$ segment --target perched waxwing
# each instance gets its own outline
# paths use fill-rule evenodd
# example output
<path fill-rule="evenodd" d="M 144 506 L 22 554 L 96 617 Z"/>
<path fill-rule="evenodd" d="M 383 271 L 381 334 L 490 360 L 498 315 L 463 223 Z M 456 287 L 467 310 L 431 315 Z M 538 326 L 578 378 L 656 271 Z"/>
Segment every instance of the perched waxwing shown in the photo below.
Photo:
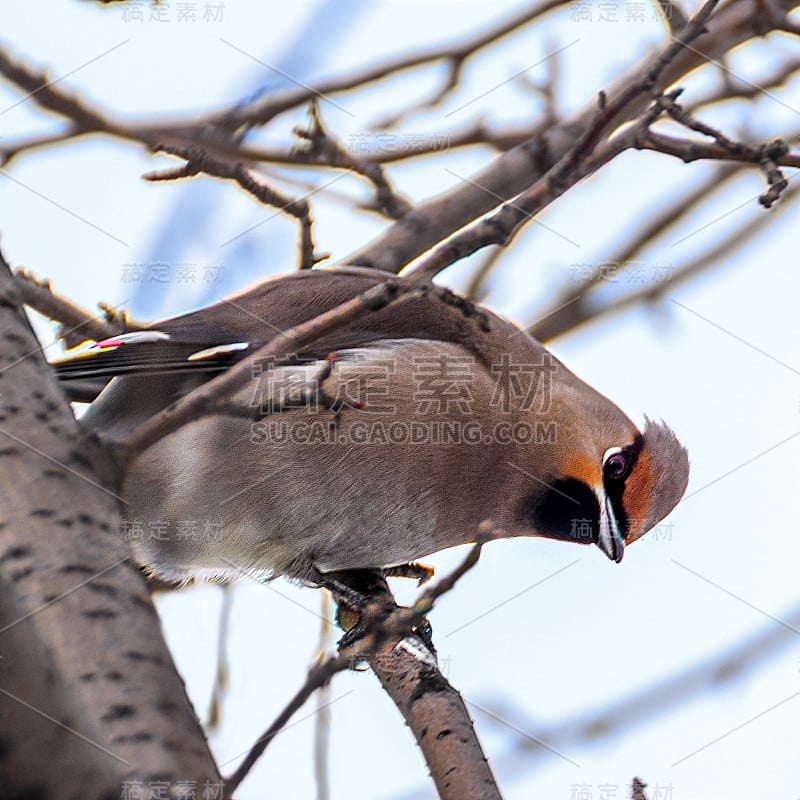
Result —
<path fill-rule="evenodd" d="M 450 294 L 411 292 L 393 304 L 323 336 L 282 363 L 254 365 L 251 383 L 228 401 L 223 411 L 193 421 L 162 438 L 129 461 L 122 484 L 127 535 L 141 564 L 159 578 L 174 581 L 195 577 L 284 576 L 313 583 L 327 571 L 396 567 L 485 534 L 497 537 L 538 536 L 598 546 L 612 561 L 621 562 L 625 547 L 651 529 L 674 508 L 688 486 L 688 454 L 667 425 L 647 419 L 641 431 L 617 406 L 573 374 L 532 337 L 499 316 Z M 300 272 L 272 280 L 230 300 L 94 345 L 88 354 L 57 363 L 57 371 L 74 398 L 87 400 L 87 380 L 106 384 L 81 421 L 112 441 L 122 441 L 140 424 L 286 330 L 331 309 L 388 278 L 384 272 L 352 267 Z"/>

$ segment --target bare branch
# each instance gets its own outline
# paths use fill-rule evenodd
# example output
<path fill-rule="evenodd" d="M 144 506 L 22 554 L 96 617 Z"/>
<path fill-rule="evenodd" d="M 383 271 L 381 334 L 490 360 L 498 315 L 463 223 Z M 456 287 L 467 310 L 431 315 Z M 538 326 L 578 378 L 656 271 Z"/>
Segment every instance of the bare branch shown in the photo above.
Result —
<path fill-rule="evenodd" d="M 144 179 L 151 181 L 167 181 L 190 177 L 203 173 L 216 177 L 232 180 L 263 204 L 277 208 L 298 220 L 299 226 L 299 269 L 310 269 L 317 261 L 314 251 L 312 235 L 312 221 L 308 202 L 302 198 L 291 198 L 255 179 L 247 168 L 241 163 L 230 164 L 214 157 L 201 147 L 185 147 L 162 144 L 154 146 L 154 150 L 168 153 L 186 159 L 186 164 L 178 168 L 145 174 Z"/>
<path fill-rule="evenodd" d="M 456 56 L 451 56 L 446 59 L 447 67 L 447 75 L 441 86 L 430 97 L 415 104 L 409 108 L 386 115 L 372 123 L 369 127 L 374 130 L 386 131 L 398 126 L 410 116 L 415 113 L 434 108 L 444 101 L 457 87 L 460 81 L 464 58 Z"/>
<path fill-rule="evenodd" d="M 384 579 L 373 573 L 353 573 L 355 578 L 364 579 L 370 601 L 359 612 L 358 627 L 363 632 L 354 642 L 346 635 L 336 654 L 311 668 L 303 685 L 268 729 L 257 741 L 243 761 L 226 783 L 227 790 L 233 793 L 274 738 L 315 690 L 327 684 L 336 673 L 367 660 L 410 726 L 425 757 L 440 796 L 444 800 L 491 800 L 500 796 L 482 750 L 478 742 L 466 707 L 458 694 L 440 673 L 433 654 L 415 632 L 426 614 L 431 610 L 436 599 L 451 590 L 459 579 L 477 563 L 484 540 L 473 547 L 461 565 L 448 576 L 423 593 L 412 608 L 398 607 Z"/>
<path fill-rule="evenodd" d="M 98 132 L 114 137 L 141 144 L 150 149 L 160 140 L 185 145 L 202 143 L 209 153 L 222 159 L 256 163 L 265 163 L 302 168 L 320 166 L 319 160 L 287 147 L 273 147 L 216 137 L 209 137 L 203 119 L 188 121 L 181 126 L 176 123 L 123 123 L 112 120 L 95 109 L 88 108 L 89 116 L 97 123 L 93 128 L 71 124 L 61 132 L 6 142 L 0 148 L 0 164 L 6 166 L 19 155 Z M 393 136 L 383 146 L 366 148 L 359 161 L 386 164 L 468 147 L 488 145 L 500 152 L 506 152 L 525 142 L 542 136 L 555 121 L 553 102 L 555 94 L 552 88 L 557 61 L 555 56 L 547 60 L 551 73 L 545 86 L 531 85 L 531 89 L 543 94 L 546 100 L 545 117 L 528 124 L 492 129 L 481 118 L 451 132 L 439 132 L 428 137 L 421 135 L 404 142 L 401 137 Z M 772 73 L 751 82 L 736 80 L 729 71 L 722 70 L 723 81 L 720 86 L 685 105 L 687 113 L 694 113 L 701 108 L 730 99 L 753 99 L 763 96 L 765 92 L 780 87 L 800 69 L 800 59 L 790 59 L 778 65 Z M 61 112 L 83 116 L 87 106 L 52 86 L 48 86 L 48 92 L 58 98 Z M 9 74 L 14 76 L 18 70 L 28 79 L 18 84 L 22 88 L 35 83 L 36 72 L 16 64 Z M 365 141 L 391 135 L 378 133 L 366 133 L 361 136 Z M 32 94 L 31 99 L 36 101 L 39 94 Z M 5 61 L 14 61 L 5 53 Z"/>
<path fill-rule="evenodd" d="M 684 104 L 687 113 L 694 114 L 701 108 L 724 101 L 734 99 L 753 100 L 765 96 L 766 92 L 780 87 L 794 76 L 800 69 L 800 58 L 790 58 L 780 63 L 771 73 L 754 80 L 745 82 L 736 78 L 729 70 L 721 70 L 723 80 L 718 87 Z"/>
<path fill-rule="evenodd" d="M 411 204 L 405 199 L 397 195 L 381 166 L 375 162 L 359 159 L 344 147 L 325 127 L 320 114 L 318 105 L 314 102 L 309 110 L 310 120 L 308 128 L 295 128 L 295 134 L 303 140 L 304 146 L 298 151 L 307 157 L 316 158 L 325 165 L 347 169 L 365 176 L 375 185 L 377 208 L 391 218 L 399 219 L 412 209 Z"/>
<path fill-rule="evenodd" d="M 731 161 L 759 166 L 766 158 L 777 165 L 796 168 L 800 167 L 800 153 L 791 153 L 786 143 L 782 139 L 754 146 L 727 139 L 724 144 L 718 141 L 714 144 L 688 139 L 673 137 L 650 130 L 643 134 L 637 145 L 637 149 L 650 150 L 674 156 L 687 163 L 697 160 Z"/>
<path fill-rule="evenodd" d="M 782 617 L 785 627 L 772 621 L 719 655 L 715 655 L 670 674 L 646 687 L 611 703 L 607 697 L 598 706 L 547 726 L 528 716 L 517 705 L 500 700 L 484 701 L 497 718 L 506 720 L 529 735 L 517 738 L 507 753 L 496 760 L 503 763 L 506 771 L 515 763 L 530 771 L 532 757 L 551 753 L 541 743 L 563 751 L 595 744 L 601 734 L 606 736 L 619 735 L 662 713 L 671 711 L 713 689 L 721 689 L 779 652 L 794 645 L 797 640 L 796 628 L 800 623 L 800 608 L 796 607 Z"/>
<path fill-rule="evenodd" d="M 420 260 L 408 271 L 408 275 L 417 278 L 425 276 L 430 280 L 449 265 L 491 244 L 506 245 L 526 222 L 583 178 L 595 171 L 634 144 L 663 111 L 662 98 L 656 101 L 648 112 L 633 126 L 592 155 L 596 144 L 614 113 L 614 108 L 608 106 L 605 95 L 601 92 L 595 121 L 567 154 L 526 192 L 504 204 L 491 216 L 473 224 L 432 250 L 429 255 Z M 670 102 L 677 95 L 677 91 L 666 97 Z M 643 84 L 630 90 L 645 90 Z"/>
<path fill-rule="evenodd" d="M 143 326 L 130 320 L 126 311 L 117 311 L 108 305 L 102 306 L 102 315 L 94 315 L 54 292 L 48 280 L 40 280 L 32 273 L 20 268 L 14 273 L 14 281 L 19 290 L 22 302 L 49 319 L 61 323 L 58 338 L 64 340 L 66 347 L 74 347 L 87 340 L 97 341 L 117 335 L 139 329 Z"/>
<path fill-rule="evenodd" d="M 28 94 L 26 99 L 32 99 L 40 106 L 63 117 L 70 119 L 74 130 L 83 132 L 105 130 L 109 127 L 108 121 L 102 113 L 56 88 L 46 72 L 27 67 L 16 61 L 7 49 L 0 47 L 0 73 Z"/>
<path fill-rule="evenodd" d="M 648 800 L 645 791 L 647 784 L 643 782 L 640 778 L 634 777 L 631 787 L 631 800 Z"/>
<path fill-rule="evenodd" d="M 412 212 L 364 247 L 344 259 L 342 263 L 355 263 L 396 272 L 456 230 L 497 205 L 497 198 L 513 197 L 532 185 L 572 147 L 580 134 L 588 129 L 597 114 L 593 106 L 563 120 L 557 125 L 494 160 L 488 167 L 463 184 L 445 194 L 418 204 Z M 654 94 L 694 69 L 704 65 L 761 31 L 754 14 L 761 0 L 742 0 L 726 4 L 704 24 L 703 30 L 685 28 L 679 38 L 670 42 L 619 77 L 606 93 L 609 106 L 617 107 L 620 98 L 629 95 L 631 86 L 642 86 L 650 75 L 658 75 L 649 91 L 635 93 L 613 122 L 619 125 L 640 115 Z M 779 0 L 779 6 L 785 12 L 796 6 L 796 0 Z M 697 37 L 688 47 L 687 31 Z"/>
<path fill-rule="evenodd" d="M 453 74 L 464 60 L 523 26 L 567 3 L 567 0 L 539 0 L 533 7 L 527 8 L 494 27 L 471 38 L 448 46 L 437 46 L 427 51 L 409 56 L 400 57 L 346 76 L 321 81 L 313 86 L 300 86 L 280 94 L 275 94 L 243 106 L 236 106 L 213 115 L 210 121 L 233 130 L 243 126 L 264 125 L 280 114 L 314 100 L 323 101 L 330 96 L 362 87 L 393 74 L 440 61 L 448 62 L 451 66 L 446 86 L 429 103 L 440 102 L 454 85 Z"/>
<path fill-rule="evenodd" d="M 441 800 L 502 800 L 490 767 L 476 736 L 472 721 L 463 699 L 440 672 L 434 659 L 416 638 L 406 637 L 397 644 L 392 640 L 385 640 L 368 661 L 387 693 L 397 705 L 423 754 Z M 476 546 L 471 555 L 479 552 Z"/>
<path fill-rule="evenodd" d="M 758 165 L 762 170 L 768 182 L 768 188 L 759 198 L 759 202 L 768 209 L 777 201 L 788 184 L 778 166 L 800 167 L 800 153 L 790 153 L 785 142 L 777 140 L 756 147 L 728 140 L 723 144 L 719 142 L 711 144 L 667 136 L 649 130 L 639 141 L 638 148 L 652 150 L 677 157 L 686 162 L 702 159 L 729 160 Z"/>
<path fill-rule="evenodd" d="M 689 22 L 688 16 L 679 4 L 670 0 L 656 0 L 656 4 L 661 12 L 661 16 L 667 25 L 672 35 L 675 35 L 684 29 Z"/>
<path fill-rule="evenodd" d="M 730 258 L 732 252 L 774 222 L 774 218 L 760 213 L 716 246 L 672 271 L 668 281 L 657 282 L 590 308 L 585 297 L 573 304 L 574 308 L 569 315 L 552 320 L 545 318 L 529 327 L 529 333 L 545 342 L 568 331 L 573 330 L 588 321 L 600 318 L 643 303 L 655 303 L 678 285 Z M 800 183 L 794 183 L 783 193 L 783 200 L 774 213 L 778 215 L 785 212 L 800 195 Z"/>
<path fill-rule="evenodd" d="M 668 204 L 650 218 L 637 233 L 633 234 L 621 250 L 604 259 L 582 279 L 572 282 L 560 293 L 528 328 L 529 332 L 540 341 L 547 342 L 587 320 L 585 304 L 591 289 L 600 283 L 608 276 L 609 268 L 622 271 L 635 262 L 635 258 L 644 248 L 690 213 L 713 193 L 721 188 L 742 169 L 742 165 L 731 163 L 721 165 L 709 178 L 701 182 L 697 187 Z"/>
<path fill-rule="evenodd" d="M 776 201 L 788 184 L 778 166 L 800 167 L 800 154 L 789 153 L 789 147 L 783 140 L 777 140 L 755 147 L 730 139 L 717 129 L 694 118 L 673 101 L 666 101 L 663 108 L 671 118 L 690 129 L 714 140 L 713 145 L 692 140 L 680 140 L 658 134 L 646 129 L 635 145 L 640 148 L 652 149 L 678 157 L 687 162 L 703 158 L 743 161 L 758 164 L 768 181 L 768 190 L 759 197 L 759 202 L 768 208 Z"/>

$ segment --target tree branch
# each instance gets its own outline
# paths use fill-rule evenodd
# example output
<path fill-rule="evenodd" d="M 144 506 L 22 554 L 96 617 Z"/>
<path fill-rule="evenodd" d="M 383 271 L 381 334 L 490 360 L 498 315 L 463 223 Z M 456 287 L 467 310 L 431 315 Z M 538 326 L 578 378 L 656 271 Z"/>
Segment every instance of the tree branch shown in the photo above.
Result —
<path fill-rule="evenodd" d="M 459 70 L 451 65 L 458 65 L 482 49 L 498 41 L 512 32 L 561 6 L 566 5 L 568 0 L 540 0 L 534 4 L 493 27 L 466 40 L 447 46 L 437 46 L 427 51 L 409 56 L 404 56 L 343 76 L 321 81 L 312 86 L 299 86 L 280 94 L 274 94 L 246 105 L 240 105 L 218 112 L 212 116 L 211 121 L 229 129 L 236 129 L 242 126 L 249 127 L 266 124 L 280 114 L 314 100 L 323 102 L 327 97 L 359 88 L 394 74 L 440 61 L 450 62 L 451 66 L 447 84 L 434 100 L 440 103 L 453 83 L 453 73 Z"/>
<path fill-rule="evenodd" d="M 108 305 L 101 305 L 102 316 L 94 316 L 71 301 L 55 293 L 52 289 L 49 280 L 40 280 L 32 273 L 18 268 L 14 275 L 14 281 L 19 291 L 22 302 L 49 319 L 61 323 L 57 339 L 63 339 L 67 348 L 76 346 L 87 340 L 99 341 L 113 336 L 143 328 L 141 324 L 133 322 L 124 310 L 120 312 Z"/>
<path fill-rule="evenodd" d="M 4 366 L 0 373 L 0 440 L 0 484 L 3 488 L 3 516 L 0 543 L 0 634 L 3 638 L 0 684 L 4 747 L 0 778 L 6 796 L 64 798 L 73 797 L 77 786 L 85 796 L 110 797 L 124 793 L 126 784 L 146 787 L 157 782 L 167 791 L 183 783 L 221 787 L 219 775 L 167 649 L 143 579 L 122 539 L 114 534 L 120 522 L 119 498 L 90 461 L 92 450 L 79 431 L 76 420 L 40 350 L 22 306 L 22 291 L 0 254 L 0 337 Z"/>
<path fill-rule="evenodd" d="M 679 285 L 710 269 L 730 257 L 730 253 L 760 232 L 775 219 L 760 213 L 738 229 L 721 242 L 683 265 L 671 270 L 667 280 L 654 282 L 621 296 L 593 306 L 588 305 L 588 298 L 584 296 L 570 306 L 569 313 L 542 317 L 528 327 L 528 332 L 542 341 L 549 341 L 588 322 L 645 303 L 658 302 L 668 291 L 672 291 Z M 775 215 L 783 214 L 800 195 L 800 183 L 794 183 L 784 192 L 783 200 L 776 210 Z"/>
<path fill-rule="evenodd" d="M 497 158 L 486 168 L 455 188 L 416 206 L 414 211 L 393 225 L 371 242 L 342 261 L 397 272 L 447 236 L 496 206 L 498 201 L 514 197 L 532 185 L 573 147 L 576 141 L 592 124 L 597 110 L 593 104 Z M 620 125 L 637 117 L 646 107 L 652 95 L 671 85 L 691 71 L 710 62 L 754 36 L 763 34 L 756 12 L 761 0 L 741 0 L 725 4 L 699 31 L 696 26 L 690 33 L 696 39 L 686 38 L 688 27 L 677 41 L 673 40 L 620 76 L 606 92 L 607 105 L 618 109 L 620 98 L 629 94 L 632 85 L 639 86 L 656 72 L 658 76 L 648 91 L 637 92 L 608 125 Z M 784 13 L 797 6 L 796 0 L 777 0 Z"/>
<path fill-rule="evenodd" d="M 201 147 L 185 147 L 162 144 L 153 146 L 154 151 L 161 151 L 186 159 L 186 165 L 175 169 L 148 173 L 143 176 L 148 181 L 169 181 L 194 176 L 202 173 L 221 178 L 235 181 L 239 186 L 265 205 L 274 207 L 297 219 L 299 227 L 299 269 L 310 269 L 316 262 L 312 234 L 312 221 L 308 202 L 302 198 L 292 198 L 284 195 L 264 183 L 257 181 L 242 163 L 230 164 L 214 157 Z"/>
<path fill-rule="evenodd" d="M 440 797 L 444 800 L 499 800 L 500 794 L 477 738 L 464 702 L 438 669 L 435 656 L 416 632 L 437 599 L 451 590 L 460 578 L 477 563 L 485 536 L 470 551 L 462 563 L 449 575 L 424 591 L 411 608 L 397 606 L 384 578 L 371 572 L 355 574 L 369 601 L 359 613 L 358 626 L 361 635 L 354 642 L 348 634 L 341 642 L 337 653 L 309 670 L 304 684 L 265 733 L 259 738 L 243 761 L 226 783 L 228 790 L 234 792 L 270 743 L 296 712 L 317 689 L 327 684 L 335 674 L 366 660 L 398 707 L 415 736 L 425 758 Z"/>
<path fill-rule="evenodd" d="M 377 209 L 394 219 L 399 219 L 413 209 L 411 204 L 405 199 L 397 195 L 379 163 L 358 158 L 343 146 L 324 126 L 318 107 L 315 101 L 310 108 L 310 120 L 308 128 L 295 128 L 295 134 L 303 140 L 304 146 L 298 151 L 305 156 L 318 159 L 321 164 L 337 168 L 343 168 L 361 174 L 370 180 L 375 187 Z"/>

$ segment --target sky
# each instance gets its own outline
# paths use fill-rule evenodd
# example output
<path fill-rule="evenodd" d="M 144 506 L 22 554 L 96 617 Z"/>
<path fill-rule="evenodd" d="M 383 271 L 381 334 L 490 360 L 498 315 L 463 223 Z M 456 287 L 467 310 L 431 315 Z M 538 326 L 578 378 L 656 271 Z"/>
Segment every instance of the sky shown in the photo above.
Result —
<path fill-rule="evenodd" d="M 659 303 L 585 326 L 549 345 L 560 359 L 639 422 L 643 414 L 667 420 L 690 451 L 692 473 L 687 496 L 660 529 L 632 547 L 618 567 L 596 550 L 543 540 L 504 540 L 485 547 L 480 563 L 435 609 L 430 618 L 445 673 L 466 699 L 505 797 L 598 800 L 624 797 L 634 774 L 651 784 L 651 800 L 797 796 L 797 716 L 800 705 L 800 641 L 796 607 L 800 540 L 795 510 L 800 468 L 800 375 L 796 225 L 791 208 L 762 235 L 689 283 L 669 288 Z M 6 7 L 1 42 L 86 99 L 128 121 L 200 112 L 263 92 L 309 82 L 469 35 L 519 9 L 514 2 L 299 2 L 276 6 L 254 2 L 164 3 L 161 22 L 141 3 L 103 8 L 91 2 L 55 0 L 34 17 L 23 3 Z M 294 224 L 217 180 L 154 184 L 141 180 L 143 173 L 175 163 L 125 143 L 93 138 L 23 157 L 1 173 L 2 251 L 11 264 L 29 268 L 86 308 L 104 301 L 130 309 L 136 318 L 157 319 L 211 302 L 257 280 L 294 268 Z M 547 55 L 561 49 L 560 109 L 577 110 L 665 36 L 649 2 L 588 3 L 583 18 L 570 7 L 498 44 L 465 67 L 463 84 L 444 107 L 411 116 L 396 135 L 445 134 L 482 116 L 496 126 L 531 120 L 542 102 L 517 79 L 545 80 Z M 713 167 L 632 151 L 552 205 L 519 238 L 491 281 L 488 303 L 520 323 L 536 319 L 565 281 L 607 258 L 649 214 L 702 181 Z M 223 774 L 229 774 L 301 682 L 318 648 L 320 617 L 331 616 L 319 593 L 278 580 L 269 584 L 241 583 L 234 588 L 226 651 L 230 673 L 221 722 L 209 739 Z M 326 700 L 331 718 L 331 798 L 402 800 L 434 796 L 424 765 L 398 713 L 369 671 L 338 675 Z M 561 723 L 601 714 L 629 695 L 710 659 L 758 632 L 786 633 L 782 646 L 753 668 L 612 736 L 536 749 L 535 739 Z M 217 658 L 222 591 L 205 585 L 157 598 L 166 637 L 200 717 L 206 716 Z M 704 201 L 690 218 L 641 254 L 646 271 L 669 270 L 702 253 L 760 214 L 761 177 L 752 170 Z M 352 206 L 369 195 L 362 181 L 329 173 L 274 171 L 286 191 L 302 194 L 311 187 L 318 249 L 341 259 L 381 232 L 387 223 Z M 315 798 L 312 755 L 316 706 L 312 700 L 276 740 L 238 792 L 239 797 Z M 327 125 L 348 143 L 389 110 L 409 106 L 434 89 L 443 72 L 438 66 L 320 104 Z M 730 105 L 702 118 L 731 132 L 772 138 L 798 129 L 800 84 L 762 94 L 750 111 Z M 492 160 L 491 151 L 478 149 L 392 167 L 391 178 L 413 202 L 456 185 Z M 0 135 L 3 139 L 56 130 L 59 125 L 3 84 L 0 88 Z M 783 55 L 800 51 L 785 35 L 733 56 L 728 68 L 754 84 Z M 278 119 L 261 141 L 284 143 L 306 116 L 302 109 Z M 449 269 L 440 280 L 462 289 L 479 259 Z M 457 548 L 428 559 L 443 574 L 460 562 L 465 550 Z M 714 83 L 709 70 L 685 82 L 688 100 Z M 155 264 L 166 265 L 163 281 L 135 277 Z M 414 586 L 396 581 L 399 599 L 412 600 Z M 631 288 L 621 279 L 602 290 L 611 294 Z M 37 322 L 37 331 L 52 341 L 51 327 Z"/>

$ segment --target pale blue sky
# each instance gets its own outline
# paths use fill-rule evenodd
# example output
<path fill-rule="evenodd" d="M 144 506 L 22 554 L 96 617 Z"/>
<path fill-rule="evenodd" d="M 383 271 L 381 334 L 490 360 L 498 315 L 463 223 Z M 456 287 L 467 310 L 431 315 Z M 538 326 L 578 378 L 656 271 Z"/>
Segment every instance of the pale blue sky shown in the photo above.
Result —
<path fill-rule="evenodd" d="M 623 798 L 633 774 L 672 792 L 659 800 L 797 796 L 796 722 L 800 700 L 800 640 L 728 685 L 616 737 L 527 763 L 507 757 L 519 741 L 560 720 L 608 705 L 783 619 L 797 604 L 798 525 L 796 511 L 800 434 L 800 374 L 796 221 L 791 210 L 767 234 L 694 282 L 667 293 L 663 302 L 585 328 L 551 345 L 568 366 L 640 421 L 642 413 L 668 420 L 689 448 L 693 471 L 687 498 L 670 517 L 669 535 L 642 539 L 616 567 L 597 551 L 544 540 L 503 541 L 487 547 L 480 563 L 430 617 L 448 675 L 468 700 L 506 798 L 571 798 L 580 786 L 593 797 Z M 2 39 L 20 54 L 107 110 L 128 118 L 197 111 L 293 80 L 306 82 L 470 33 L 520 7 L 514 2 L 360 2 L 272 4 L 226 0 L 221 19 L 203 20 L 206 3 L 166 3 L 167 21 L 130 21 L 120 7 L 56 0 L 33 16 L 25 3 L 5 7 Z M 12 264 L 29 267 L 86 307 L 103 299 L 155 318 L 215 299 L 266 274 L 293 268 L 295 226 L 221 183 L 147 184 L 140 174 L 167 163 L 127 145 L 96 138 L 15 161 L 0 184 L 3 253 Z M 500 312 L 528 321 L 578 265 L 602 261 L 659 202 L 699 182 L 710 168 L 645 153 L 630 153 L 546 210 L 543 227 L 527 230 L 501 267 L 490 299 Z M 402 135 L 452 130 L 482 114 L 494 124 L 527 120 L 541 105 L 508 77 L 529 68 L 528 78 L 543 80 L 545 55 L 564 46 L 561 106 L 578 110 L 619 72 L 664 38 L 647 2 L 644 21 L 624 21 L 632 3 L 618 0 L 618 22 L 602 21 L 595 2 L 591 21 L 571 21 L 569 10 L 502 43 L 466 68 L 464 85 L 444 108 L 410 118 Z M 210 736 L 214 752 L 228 774 L 302 680 L 317 643 L 319 593 L 280 582 L 236 588 L 230 641 L 231 681 L 221 729 Z M 332 797 L 351 799 L 432 797 L 424 766 L 403 723 L 370 674 L 339 675 L 332 686 Z M 166 596 L 158 603 L 170 645 L 199 713 L 206 710 L 214 664 L 220 591 L 207 587 Z M 760 177 L 752 172 L 699 208 L 691 220 L 642 255 L 647 269 L 676 266 L 759 214 Z M 271 746 L 238 797 L 313 798 L 311 703 Z M 321 107 L 328 125 L 346 141 L 387 110 L 408 104 L 436 85 L 436 68 L 421 76 L 407 76 Z M 313 198 L 318 247 L 340 259 L 377 234 L 385 223 L 354 211 L 338 195 L 321 192 Z M 390 174 L 414 201 L 442 191 L 486 164 L 492 153 L 476 150 L 397 166 Z M 759 100 L 747 123 L 768 137 L 797 130 L 800 88 L 796 82 Z M 129 265 L 155 262 L 222 265 L 221 282 L 131 282 Z M 4 85 L 0 89 L 0 136 L 8 138 L 56 127 Z M 735 72 L 753 81 L 781 54 L 799 48 L 783 36 L 733 59 Z M 278 119 L 267 138 L 280 141 L 305 117 L 302 111 Z M 364 183 L 345 176 L 329 189 L 361 199 L 368 195 Z M 430 559 L 441 571 L 453 566 L 463 553 L 453 550 Z M 458 265 L 444 278 L 462 286 L 470 265 Z M 730 109 L 705 117 L 721 125 L 739 119 Z M 687 97 L 709 84 L 710 74 L 687 82 Z M 480 711 L 504 706 L 507 726 Z M 298 177 L 320 185 L 332 177 L 308 171 Z M 411 598 L 412 587 L 398 582 L 400 597 Z"/>

